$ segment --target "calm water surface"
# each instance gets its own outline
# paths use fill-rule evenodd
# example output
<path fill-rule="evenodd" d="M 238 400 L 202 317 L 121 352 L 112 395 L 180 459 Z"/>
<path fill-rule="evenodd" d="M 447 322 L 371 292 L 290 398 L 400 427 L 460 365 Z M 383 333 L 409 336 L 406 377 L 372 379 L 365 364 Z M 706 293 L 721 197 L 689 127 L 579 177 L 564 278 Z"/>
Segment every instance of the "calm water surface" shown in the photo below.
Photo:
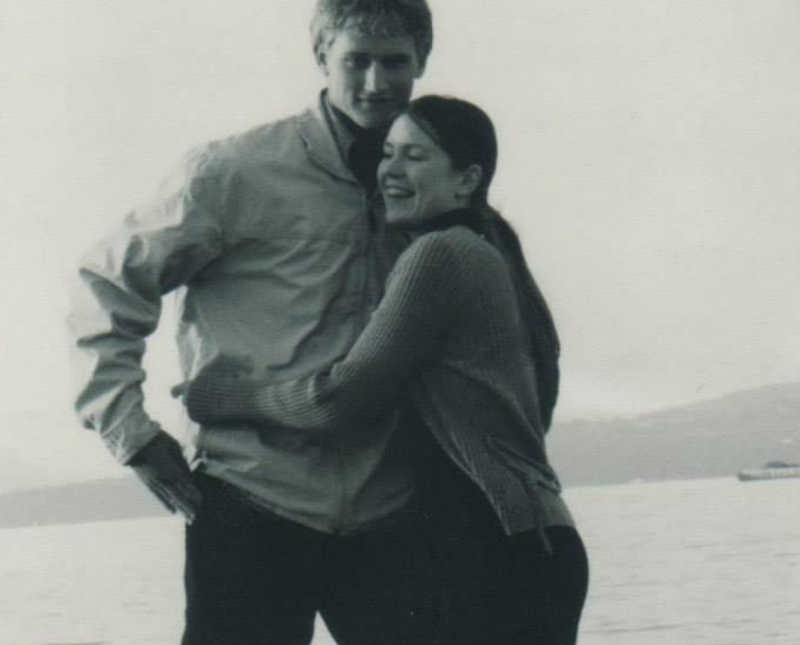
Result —
<path fill-rule="evenodd" d="M 565 493 L 581 527 L 590 554 L 592 580 L 579 642 L 583 645 L 707 645 L 800 644 L 800 479 L 742 484 L 732 479 L 721 479 L 574 488 Z M 182 526 L 173 518 L 152 518 L 76 525 L 0 530 L 0 642 L 4 645 L 104 644 L 127 645 L 171 645 L 177 643 L 181 629 Z M 332 644 L 321 622 L 313 645 Z"/>

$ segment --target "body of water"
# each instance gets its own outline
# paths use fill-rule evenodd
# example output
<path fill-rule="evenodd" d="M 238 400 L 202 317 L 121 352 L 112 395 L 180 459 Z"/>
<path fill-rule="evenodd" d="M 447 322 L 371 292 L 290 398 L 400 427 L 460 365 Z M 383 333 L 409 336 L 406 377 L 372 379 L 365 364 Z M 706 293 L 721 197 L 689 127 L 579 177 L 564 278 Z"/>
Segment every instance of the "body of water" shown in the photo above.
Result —
<path fill-rule="evenodd" d="M 738 645 L 768 644 L 795 645 L 800 639 L 800 479 L 742 484 L 732 478 L 573 488 L 565 491 L 590 552 L 591 584 L 579 641 L 583 645 Z M 175 518 L 154 518 L 72 525 L 0 530 L 0 643 L 11 645 L 99 644 L 130 645 L 171 645 L 179 642 L 182 617 L 182 525 Z M 321 622 L 313 645 L 332 644 Z"/>

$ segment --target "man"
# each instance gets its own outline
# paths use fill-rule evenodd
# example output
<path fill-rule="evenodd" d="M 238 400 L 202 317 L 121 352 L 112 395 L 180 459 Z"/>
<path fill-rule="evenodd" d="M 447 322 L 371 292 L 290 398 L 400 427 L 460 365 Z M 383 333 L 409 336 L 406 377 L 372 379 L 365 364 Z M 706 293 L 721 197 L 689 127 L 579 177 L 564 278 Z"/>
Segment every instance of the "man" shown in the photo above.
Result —
<path fill-rule="evenodd" d="M 394 413 L 334 436 L 312 436 L 283 428 L 246 425 L 190 427 L 192 474 L 177 443 L 143 409 L 141 360 L 147 336 L 157 327 L 162 295 L 183 286 L 178 344 L 185 380 L 245 367 L 255 376 L 283 380 L 321 368 L 348 350 L 378 299 L 384 276 L 380 221 L 371 208 L 382 137 L 393 115 L 409 101 L 414 82 L 423 71 L 432 43 L 431 16 L 425 0 L 319 0 L 311 26 L 316 60 L 328 83 L 317 104 L 306 112 L 194 150 L 155 202 L 130 214 L 121 233 L 99 245 L 81 265 L 84 302 L 76 307 L 73 323 L 78 346 L 89 363 L 76 407 L 85 425 L 97 431 L 118 461 L 131 466 L 167 508 L 186 515 L 186 626 L 183 645 L 257 643 L 309 643 L 317 610 L 340 644 L 428 642 L 423 552 L 409 507 L 414 484 Z"/>

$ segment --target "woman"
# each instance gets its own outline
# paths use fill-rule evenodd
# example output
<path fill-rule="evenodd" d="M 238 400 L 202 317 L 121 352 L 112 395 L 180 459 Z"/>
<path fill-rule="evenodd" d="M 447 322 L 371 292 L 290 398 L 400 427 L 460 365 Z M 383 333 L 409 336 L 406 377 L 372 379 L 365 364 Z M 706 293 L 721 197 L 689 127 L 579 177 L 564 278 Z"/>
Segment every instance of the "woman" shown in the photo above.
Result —
<path fill-rule="evenodd" d="M 588 580 L 586 554 L 545 453 L 544 436 L 550 422 L 558 385 L 558 342 L 547 307 L 528 271 L 516 235 L 486 201 L 496 163 L 497 147 L 493 124 L 479 108 L 458 99 L 430 96 L 417 99 L 392 123 L 377 176 L 389 224 L 403 227 L 417 236 L 399 258 L 388 279 L 384 297 L 348 355 L 325 371 L 292 381 L 265 384 L 233 374 L 228 379 L 198 377 L 189 387 L 185 400 L 191 417 L 200 422 L 258 421 L 327 435 L 356 416 L 379 415 L 389 405 L 408 399 L 422 429 L 417 438 L 423 465 L 420 472 L 421 503 L 428 519 L 441 568 L 444 608 L 441 642 L 574 644 Z"/>

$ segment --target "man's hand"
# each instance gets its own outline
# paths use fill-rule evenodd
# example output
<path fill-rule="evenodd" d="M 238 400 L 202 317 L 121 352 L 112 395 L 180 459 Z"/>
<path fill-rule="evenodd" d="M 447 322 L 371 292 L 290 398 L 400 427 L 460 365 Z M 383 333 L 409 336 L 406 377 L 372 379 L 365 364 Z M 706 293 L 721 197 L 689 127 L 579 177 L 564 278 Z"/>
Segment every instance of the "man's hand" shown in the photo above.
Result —
<path fill-rule="evenodd" d="M 162 431 L 139 451 L 129 463 L 137 475 L 166 508 L 173 513 L 178 512 L 183 515 L 187 523 L 192 523 L 202 501 L 202 495 L 192 481 L 190 471 L 177 441 L 168 434 Z"/>

